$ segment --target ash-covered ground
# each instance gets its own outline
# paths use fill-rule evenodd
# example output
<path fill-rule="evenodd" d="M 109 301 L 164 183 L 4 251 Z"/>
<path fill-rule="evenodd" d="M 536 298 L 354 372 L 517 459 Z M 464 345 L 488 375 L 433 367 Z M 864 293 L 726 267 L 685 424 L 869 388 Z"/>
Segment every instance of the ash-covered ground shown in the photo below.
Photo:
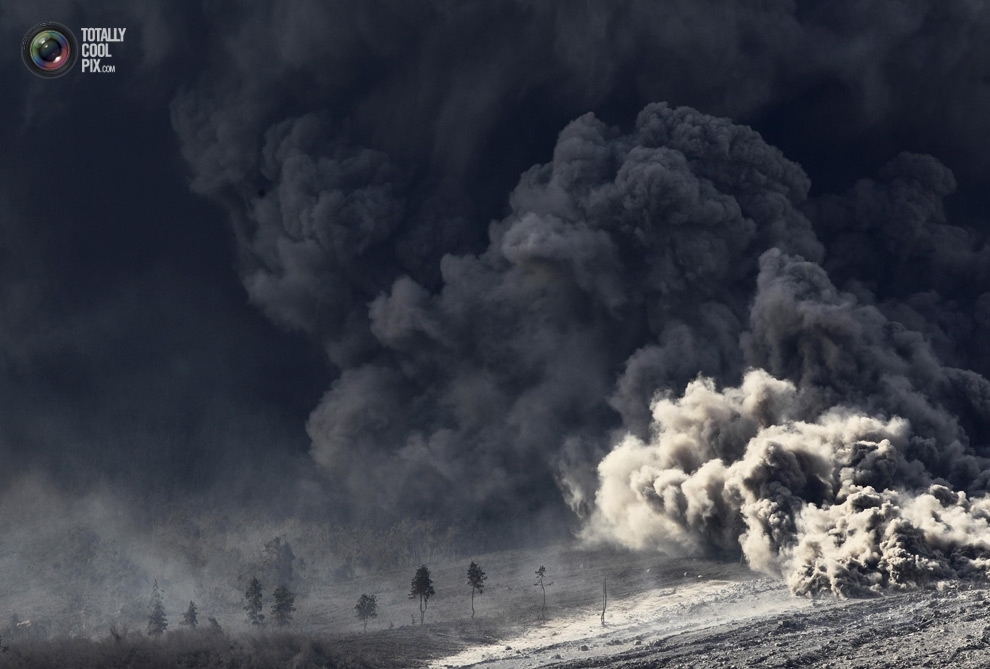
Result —
<path fill-rule="evenodd" d="M 598 666 L 631 667 L 844 667 L 986 667 L 990 653 L 990 626 L 986 609 L 986 588 L 949 587 L 938 591 L 918 591 L 865 600 L 836 600 L 819 603 L 800 611 L 756 616 L 750 619 L 713 623 L 698 630 L 659 636 L 640 646 L 605 657 L 570 661 L 558 665 L 572 668 Z M 754 601 L 759 601 L 759 594 L 754 592 Z"/>
<path fill-rule="evenodd" d="M 417 602 L 408 598 L 411 569 L 404 567 L 345 576 L 311 571 L 289 628 L 247 626 L 239 602 L 207 612 L 218 617 L 224 629 L 189 631 L 174 623 L 162 638 L 147 637 L 141 625 L 120 623 L 111 628 L 91 629 L 89 635 L 40 635 L 36 628 L 44 619 L 25 619 L 17 630 L 5 629 L 0 667 L 26 669 L 55 666 L 90 667 L 251 667 L 422 669 L 561 667 L 687 667 L 721 669 L 751 667 L 985 667 L 990 653 L 990 618 L 988 584 L 955 580 L 932 583 L 930 587 L 860 599 L 797 597 L 782 580 L 754 572 L 742 563 L 665 557 L 654 552 L 560 545 L 536 549 L 508 550 L 473 556 L 449 556 L 429 563 L 436 588 L 421 626 Z M 483 593 L 475 595 L 476 616 L 471 618 L 470 589 L 464 578 L 469 559 L 477 560 L 489 576 Z M 355 615 L 354 603 L 362 593 L 377 595 L 378 617 L 369 620 L 367 633 Z M 547 569 L 546 614 L 534 571 L 542 564 Z M 603 579 L 609 590 L 604 626 L 601 621 Z M 10 609 L 9 592 L 0 602 Z"/>
<path fill-rule="evenodd" d="M 674 585 L 629 594 L 608 604 L 605 625 L 600 624 L 600 605 L 558 609 L 546 622 L 476 645 L 429 663 L 431 669 L 458 667 L 555 667 L 566 669 L 589 667 L 684 667 L 722 669 L 750 667 L 824 667 L 847 668 L 902 667 L 986 667 L 990 657 L 990 616 L 987 584 L 943 582 L 930 587 L 865 599 L 797 598 L 780 581 L 747 572 L 744 568 L 702 561 L 666 561 L 665 568 Z M 669 571 L 681 567 L 694 566 L 696 571 L 672 575 Z M 619 581 L 628 589 L 631 574 Z"/>

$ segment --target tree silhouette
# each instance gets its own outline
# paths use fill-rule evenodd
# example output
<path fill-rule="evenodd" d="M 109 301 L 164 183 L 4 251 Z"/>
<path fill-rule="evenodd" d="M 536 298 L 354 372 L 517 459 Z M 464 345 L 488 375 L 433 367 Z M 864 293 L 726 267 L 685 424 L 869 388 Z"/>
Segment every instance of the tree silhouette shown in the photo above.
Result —
<path fill-rule="evenodd" d="M 285 585 L 281 585 L 273 592 L 274 602 L 271 608 L 272 617 L 279 626 L 286 626 L 292 621 L 292 614 L 295 610 L 294 603 L 295 595 Z"/>
<path fill-rule="evenodd" d="M 475 616 L 474 598 L 475 592 L 483 595 L 484 583 L 487 577 L 481 568 L 473 560 L 469 565 L 467 574 L 468 578 L 468 584 L 472 586 L 471 609 L 472 607 L 472 620 Z"/>
<path fill-rule="evenodd" d="M 263 605 L 262 602 L 263 597 L 261 584 L 255 576 L 251 581 L 245 593 L 245 597 L 247 601 L 246 605 L 243 607 L 247 614 L 248 622 L 254 625 L 261 625 L 266 617 L 261 613 Z"/>
<path fill-rule="evenodd" d="M 155 579 L 152 593 L 151 606 L 147 627 L 147 633 L 151 636 L 160 636 L 166 631 L 168 624 L 163 602 L 162 592 Z"/>
<path fill-rule="evenodd" d="M 545 567 L 541 565 L 541 567 L 535 572 L 537 576 L 537 581 L 534 585 L 541 587 L 543 595 L 543 602 L 541 610 L 541 617 L 545 618 L 546 616 L 545 612 L 546 606 L 546 592 L 545 588 L 552 585 L 552 582 L 546 583 L 545 581 L 546 571 Z"/>
<path fill-rule="evenodd" d="M 425 611 L 428 605 L 428 601 L 435 593 L 429 570 L 424 564 L 417 569 L 411 584 L 410 599 L 419 599 L 421 618 L 421 625 L 424 623 Z"/>
<path fill-rule="evenodd" d="M 607 579 L 603 579 L 603 607 L 601 615 L 601 622 L 602 626 L 605 626 L 605 616 L 607 605 Z"/>
<path fill-rule="evenodd" d="M 191 629 L 197 629 L 198 619 L 197 609 L 194 602 L 190 600 L 189 606 L 183 616 L 183 618 L 180 624 L 188 626 Z"/>
<path fill-rule="evenodd" d="M 368 618 L 373 618 L 377 617 L 377 604 L 375 595 L 369 596 L 363 593 L 359 599 L 355 608 L 358 618 L 361 619 L 364 625 L 364 630 L 366 633 Z"/>

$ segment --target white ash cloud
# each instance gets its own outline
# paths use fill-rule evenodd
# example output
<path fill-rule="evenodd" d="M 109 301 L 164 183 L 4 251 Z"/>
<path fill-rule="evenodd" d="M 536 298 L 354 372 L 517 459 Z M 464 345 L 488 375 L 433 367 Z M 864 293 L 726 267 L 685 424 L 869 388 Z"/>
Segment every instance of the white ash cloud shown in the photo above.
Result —
<path fill-rule="evenodd" d="M 601 484 L 596 499 L 596 511 L 585 533 L 588 538 L 605 538 L 638 549 L 653 548 L 676 554 L 742 555 L 752 568 L 784 577 L 794 593 L 860 596 L 890 588 L 915 587 L 946 578 L 986 577 L 990 566 L 990 499 L 952 490 L 942 480 L 925 475 L 922 465 L 908 455 L 912 430 L 909 420 L 873 417 L 849 407 L 835 407 L 805 421 L 801 392 L 790 382 L 778 380 L 761 370 L 749 371 L 740 386 L 718 390 L 710 379 L 696 379 L 679 398 L 660 398 L 653 404 L 654 434 L 648 442 L 628 434 L 599 465 Z M 914 486 L 904 486 L 904 480 L 919 480 Z"/>
<path fill-rule="evenodd" d="M 988 464 L 984 447 L 972 446 L 947 405 L 958 396 L 957 383 L 967 386 L 972 404 L 986 411 L 984 378 L 940 365 L 924 340 L 834 287 L 820 266 L 773 250 L 764 254 L 750 317 L 752 328 L 743 338 L 749 363 L 763 366 L 746 373 L 741 385 L 718 390 L 714 381 L 702 377 L 688 385 L 682 396 L 660 395 L 652 404 L 651 437 L 625 436 L 599 466 L 600 486 L 587 536 L 610 539 L 635 548 L 653 547 L 688 554 L 742 555 L 753 568 L 785 577 L 794 593 L 856 596 L 891 588 L 918 586 L 945 578 L 986 578 L 990 564 L 990 500 L 986 494 Z"/>

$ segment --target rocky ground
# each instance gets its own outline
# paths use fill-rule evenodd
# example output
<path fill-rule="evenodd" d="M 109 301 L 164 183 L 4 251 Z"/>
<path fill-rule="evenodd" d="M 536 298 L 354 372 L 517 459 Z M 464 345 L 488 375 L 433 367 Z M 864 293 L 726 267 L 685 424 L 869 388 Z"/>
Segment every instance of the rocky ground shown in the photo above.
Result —
<path fill-rule="evenodd" d="M 986 667 L 990 664 L 990 622 L 984 589 L 952 589 L 943 591 L 894 595 L 867 601 L 825 603 L 803 611 L 769 615 L 741 622 L 717 623 L 703 629 L 637 640 L 642 644 L 605 657 L 593 657 L 548 665 L 576 669 L 580 667 L 694 667 L 698 668 L 765 667 L 819 667 L 852 668 L 895 667 Z"/>
<path fill-rule="evenodd" d="M 990 667 L 990 592 L 983 586 L 953 583 L 923 591 L 894 594 L 867 600 L 807 600 L 792 598 L 780 583 L 762 577 L 732 581 L 701 578 L 699 583 L 684 583 L 677 587 L 638 595 L 616 603 L 606 615 L 607 626 L 588 615 L 563 617 L 494 646 L 466 648 L 458 654 L 432 662 L 433 668 L 474 666 L 495 667 L 557 667 L 561 669 L 592 667 L 683 667 L 721 669 L 752 667 L 829 667 L 840 668 L 919 667 Z"/>

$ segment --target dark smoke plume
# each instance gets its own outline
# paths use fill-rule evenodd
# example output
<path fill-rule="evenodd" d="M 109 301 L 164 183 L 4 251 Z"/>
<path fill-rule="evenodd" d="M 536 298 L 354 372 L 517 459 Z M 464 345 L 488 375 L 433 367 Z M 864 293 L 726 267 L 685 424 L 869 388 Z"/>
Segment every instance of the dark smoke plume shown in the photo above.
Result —
<path fill-rule="evenodd" d="M 565 12 L 568 5 L 469 3 L 403 4 L 374 21 L 376 2 L 348 10 L 306 3 L 222 11 L 224 62 L 175 99 L 171 113 L 198 191 L 223 203 L 235 222 L 243 281 L 252 302 L 276 322 L 320 342 L 337 376 L 308 421 L 313 458 L 369 515 L 435 512 L 470 518 L 524 514 L 568 504 L 589 521 L 588 534 L 640 547 L 744 556 L 754 567 L 785 575 L 796 592 L 853 594 L 983 572 L 988 544 L 984 506 L 990 418 L 990 280 L 981 221 L 952 224 L 944 201 L 958 187 L 952 171 L 931 155 L 894 150 L 902 136 L 923 127 L 906 149 L 935 151 L 972 179 L 990 154 L 970 130 L 989 108 L 981 45 L 963 52 L 952 45 L 987 32 L 985 12 L 965 2 L 898 4 L 874 2 L 608 3 Z M 848 147 L 866 141 L 872 156 L 897 157 L 844 193 L 812 197 L 807 173 L 747 125 L 682 106 L 649 103 L 629 131 L 609 126 L 586 108 L 624 111 L 663 98 L 748 122 L 783 114 Z M 528 147 L 500 117 L 524 110 L 538 119 L 535 130 L 574 117 L 544 154 Z M 523 170 L 503 209 L 505 172 Z M 948 98 L 968 102 L 950 110 L 932 101 Z"/>
<path fill-rule="evenodd" d="M 410 276 L 399 276 L 380 256 L 401 254 L 404 207 L 386 157 L 374 151 L 318 142 L 321 125 L 312 115 L 272 127 L 261 149 L 263 173 L 276 184 L 270 192 L 252 198 L 245 212 L 252 230 L 246 284 L 252 299 L 277 320 L 321 337 L 333 362 L 344 369 L 308 422 L 316 461 L 348 482 L 354 492 L 372 490 L 381 508 L 427 508 L 462 501 L 483 512 L 546 505 L 556 496 L 555 479 L 578 506 L 590 502 L 593 466 L 621 416 L 641 429 L 655 388 L 683 384 L 699 373 L 733 376 L 742 364 L 738 340 L 759 252 L 774 247 L 820 260 L 823 251 L 800 207 L 810 185 L 804 173 L 751 130 L 683 108 L 654 105 L 640 113 L 635 132 L 627 136 L 587 114 L 561 132 L 551 163 L 528 169 L 510 197 L 511 214 L 490 226 L 488 250 L 478 255 L 444 255 L 440 262 L 440 288 L 434 292 Z M 316 145 L 326 147 L 325 156 L 311 157 Z"/>

